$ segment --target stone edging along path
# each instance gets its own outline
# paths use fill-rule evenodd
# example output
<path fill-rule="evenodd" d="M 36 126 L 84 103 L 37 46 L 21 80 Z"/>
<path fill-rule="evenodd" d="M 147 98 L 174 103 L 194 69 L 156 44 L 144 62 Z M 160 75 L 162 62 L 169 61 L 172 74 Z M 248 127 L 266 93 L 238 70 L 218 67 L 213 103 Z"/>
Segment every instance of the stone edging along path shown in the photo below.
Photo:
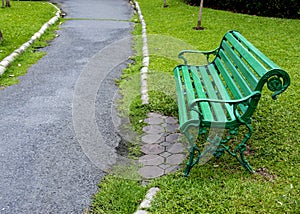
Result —
<path fill-rule="evenodd" d="M 143 17 L 141 10 L 138 3 L 134 0 L 131 2 L 134 6 L 138 14 L 140 22 L 142 26 L 142 33 L 143 45 L 142 49 L 143 59 L 143 66 L 140 71 L 141 90 L 140 88 L 142 104 L 147 104 L 149 103 L 149 99 L 147 81 L 147 76 L 150 59 L 148 49 L 147 35 L 146 28 L 146 24 Z"/>
<path fill-rule="evenodd" d="M 145 121 L 148 125 L 143 130 L 145 134 L 142 138 L 142 151 L 145 155 L 139 158 L 139 162 L 143 164 L 143 167 L 139 170 L 139 174 L 146 179 L 155 178 L 177 170 L 185 158 L 184 144 L 178 141 L 181 135 L 179 132 L 178 120 L 171 117 L 167 117 L 154 113 L 149 113 L 148 117 Z M 149 100 L 147 82 L 147 76 L 150 59 L 148 50 L 146 26 L 140 7 L 137 1 L 133 0 L 130 2 L 134 7 L 137 12 L 142 28 L 142 33 L 143 45 L 142 49 L 143 57 L 143 66 L 140 71 L 141 91 L 141 99 L 143 104 L 148 104 Z"/>
<path fill-rule="evenodd" d="M 33 44 L 35 40 L 41 37 L 50 26 L 56 23 L 59 19 L 61 14 L 61 10 L 58 7 L 51 3 L 48 4 L 50 4 L 54 7 L 55 7 L 57 11 L 55 16 L 52 18 L 41 27 L 40 30 L 33 35 L 30 40 L 22 45 L 8 56 L 3 59 L 0 63 L 0 76 L 5 72 L 7 68 L 15 59 L 15 58 L 21 54 L 29 47 Z"/>
<path fill-rule="evenodd" d="M 145 179 L 157 178 L 171 172 L 173 172 L 180 168 L 181 163 L 186 157 L 186 152 L 183 143 L 180 142 L 180 137 L 178 121 L 176 118 L 163 116 L 156 113 L 149 113 L 144 122 L 148 124 L 143 130 L 145 134 L 142 138 L 142 152 L 145 154 L 139 158 L 139 162 L 143 165 L 139 170 L 139 174 Z M 143 66 L 140 71 L 141 89 L 141 99 L 143 104 L 148 104 L 149 100 L 147 81 L 147 76 L 150 59 L 148 49 L 146 29 L 146 25 L 139 4 L 134 0 L 130 1 L 137 11 L 142 28 L 143 49 Z M 160 189 L 156 187 L 149 189 L 144 199 L 134 214 L 145 214 L 149 213 L 145 209 L 150 208 L 152 200 Z"/>

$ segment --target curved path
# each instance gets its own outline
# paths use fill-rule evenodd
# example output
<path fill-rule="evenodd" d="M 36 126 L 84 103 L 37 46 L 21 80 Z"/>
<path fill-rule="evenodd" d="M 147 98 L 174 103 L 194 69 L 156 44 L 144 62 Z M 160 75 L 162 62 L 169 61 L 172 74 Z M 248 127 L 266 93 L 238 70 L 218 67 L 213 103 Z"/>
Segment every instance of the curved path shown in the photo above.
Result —
<path fill-rule="evenodd" d="M 126 66 L 126 62 L 131 53 L 130 35 L 131 23 L 127 20 L 131 18 L 132 10 L 127 0 L 59 0 L 60 6 L 67 14 L 68 20 L 63 24 L 58 32 L 59 36 L 45 50 L 48 54 L 36 64 L 31 67 L 26 75 L 20 78 L 20 83 L 0 91 L 0 213 L 82 213 L 89 205 L 92 196 L 97 190 L 97 184 L 104 175 L 107 167 L 114 162 L 115 148 L 120 140 L 114 131 L 114 126 L 111 118 L 112 100 L 115 94 L 114 78 L 118 77 L 122 67 Z"/>

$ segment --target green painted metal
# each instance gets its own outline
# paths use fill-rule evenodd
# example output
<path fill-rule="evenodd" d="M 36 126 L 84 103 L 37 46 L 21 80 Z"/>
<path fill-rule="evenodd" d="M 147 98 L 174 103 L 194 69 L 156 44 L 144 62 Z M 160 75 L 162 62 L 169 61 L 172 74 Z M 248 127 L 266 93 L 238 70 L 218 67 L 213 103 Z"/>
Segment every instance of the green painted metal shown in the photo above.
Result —
<path fill-rule="evenodd" d="M 189 142 L 189 159 L 183 175 L 187 176 L 194 165 L 198 163 L 200 159 L 208 153 L 213 153 L 214 156 L 218 158 L 226 152 L 237 159 L 250 173 L 254 171 L 249 164 L 245 157 L 244 153 L 246 149 L 246 145 L 253 132 L 251 125 L 251 117 L 258 105 L 263 87 L 266 83 L 268 89 L 273 92 L 272 97 L 274 100 L 280 94 L 286 90 L 290 84 L 290 76 L 276 64 L 261 52 L 237 31 L 229 31 L 224 36 L 219 47 L 211 51 L 182 50 L 177 57 L 182 58 L 185 64 L 176 66 L 174 70 L 178 100 L 180 129 L 185 135 Z M 193 127 L 199 129 L 199 135 L 203 135 L 212 146 L 201 152 L 195 141 L 198 136 L 194 136 L 191 131 Z M 185 55 L 186 53 L 193 54 L 202 54 L 206 55 L 207 65 L 190 65 Z M 211 140 L 208 136 L 208 130 L 213 126 L 214 128 L 225 129 L 227 134 L 223 136 L 217 136 Z M 243 136 L 242 141 L 232 148 L 231 142 L 235 136 L 239 135 L 239 130 L 241 126 L 245 126 L 247 131 Z"/>
<path fill-rule="evenodd" d="M 200 79 L 198 73 L 197 69 L 195 66 L 191 66 L 190 69 L 195 87 L 197 95 L 197 98 L 206 98 L 206 93 L 203 87 Z M 205 118 L 207 120 L 213 120 L 213 116 L 211 110 L 210 112 L 210 108 L 209 103 L 202 103 L 201 102 L 200 107 L 202 110 L 202 112 L 198 112 L 200 111 L 197 109 L 195 111 L 200 113 L 204 119 Z"/>

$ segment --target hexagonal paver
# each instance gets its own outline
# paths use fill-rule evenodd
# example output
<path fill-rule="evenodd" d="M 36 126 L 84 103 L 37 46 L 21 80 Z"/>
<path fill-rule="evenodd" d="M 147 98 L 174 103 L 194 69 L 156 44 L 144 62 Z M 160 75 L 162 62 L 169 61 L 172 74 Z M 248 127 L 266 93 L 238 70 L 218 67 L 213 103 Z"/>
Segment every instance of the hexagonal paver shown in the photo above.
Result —
<path fill-rule="evenodd" d="M 147 126 L 143 127 L 143 131 L 150 134 L 163 133 L 165 132 L 165 130 L 162 126 L 158 125 L 149 125 L 151 126 Z"/>
<path fill-rule="evenodd" d="M 163 116 L 157 113 L 151 112 L 147 114 L 149 118 L 159 117 L 160 118 Z"/>
<path fill-rule="evenodd" d="M 142 137 L 142 141 L 147 144 L 159 143 L 161 138 L 162 138 L 163 134 L 148 134 Z"/>
<path fill-rule="evenodd" d="M 177 165 L 181 164 L 184 159 L 185 159 L 185 155 L 183 154 L 174 154 L 172 155 L 168 157 L 167 156 L 166 163 L 172 165 Z"/>
<path fill-rule="evenodd" d="M 165 169 L 165 174 L 172 172 L 174 172 L 179 169 L 180 169 L 180 166 L 176 165 L 175 165 L 173 166 L 172 166 L 168 168 Z"/>
<path fill-rule="evenodd" d="M 159 165 L 159 167 L 165 170 L 166 169 L 171 167 L 171 165 L 167 164 L 163 164 Z"/>
<path fill-rule="evenodd" d="M 144 133 L 146 133 L 142 138 L 142 146 L 141 150 L 145 155 L 139 158 L 139 162 L 144 166 L 139 169 L 139 173 L 144 177 L 149 179 L 159 177 L 170 172 L 175 171 L 181 167 L 180 164 L 184 161 L 186 157 L 185 152 L 185 145 L 179 142 L 180 137 L 183 136 L 177 131 L 179 130 L 178 119 L 173 117 L 163 116 L 159 114 L 155 113 L 149 113 L 148 118 L 143 121 L 149 125 L 143 128 Z"/>
<path fill-rule="evenodd" d="M 165 142 L 161 142 L 160 145 L 168 147 L 167 146 L 173 145 L 172 144 L 174 143 L 163 141 Z"/>
<path fill-rule="evenodd" d="M 159 154 L 165 151 L 165 147 L 158 144 L 145 144 L 147 145 L 143 145 L 141 149 L 143 153 L 148 154 Z"/>
<path fill-rule="evenodd" d="M 164 128 L 168 126 L 170 124 L 165 123 L 161 123 L 163 124 L 160 124 L 160 126 L 164 127 Z"/>
<path fill-rule="evenodd" d="M 166 119 L 166 123 L 171 124 L 177 124 L 178 123 L 178 119 L 173 117 L 169 117 Z"/>
<path fill-rule="evenodd" d="M 174 153 L 174 154 L 177 153 L 182 153 L 185 149 L 182 143 L 175 143 L 175 144 L 168 146 L 166 150 L 167 152 Z"/>
<path fill-rule="evenodd" d="M 153 165 L 159 165 L 163 163 L 164 162 L 164 158 L 158 155 L 143 155 L 145 156 L 141 156 L 139 159 L 139 162 L 146 166 Z"/>
<path fill-rule="evenodd" d="M 172 154 L 168 152 L 164 152 L 160 154 L 159 155 L 165 158 L 171 155 Z"/>
<path fill-rule="evenodd" d="M 179 129 L 179 125 L 177 124 L 167 124 L 166 128 L 165 126 L 166 131 L 170 133 L 174 133 L 178 131 Z"/>
<path fill-rule="evenodd" d="M 145 123 L 153 125 L 157 125 L 163 123 L 164 121 L 165 120 L 160 117 L 154 117 L 152 118 L 151 116 L 150 118 L 146 118 L 144 121 Z"/>
<path fill-rule="evenodd" d="M 169 142 L 175 142 L 179 139 L 180 135 L 180 133 L 173 133 L 175 134 L 171 134 L 166 137 L 166 141 Z"/>
<path fill-rule="evenodd" d="M 162 176 L 164 174 L 164 170 L 162 169 L 157 166 L 146 166 L 139 169 L 139 174 L 144 177 L 147 178 L 154 178 Z"/>

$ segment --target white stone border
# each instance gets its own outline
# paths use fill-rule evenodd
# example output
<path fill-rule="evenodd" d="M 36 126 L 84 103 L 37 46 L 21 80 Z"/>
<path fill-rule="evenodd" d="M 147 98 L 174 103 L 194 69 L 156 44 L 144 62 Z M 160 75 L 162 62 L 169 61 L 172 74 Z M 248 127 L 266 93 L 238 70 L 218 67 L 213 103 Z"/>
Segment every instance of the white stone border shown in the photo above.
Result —
<path fill-rule="evenodd" d="M 52 18 L 40 28 L 40 30 L 32 36 L 30 40 L 22 45 L 8 56 L 3 59 L 0 63 L 0 76 L 5 72 L 7 68 L 15 59 L 18 56 L 22 53 L 29 47 L 34 43 L 34 41 L 42 36 L 48 28 L 59 20 L 61 13 L 60 9 L 58 7 L 51 3 L 48 4 L 50 4 L 57 9 L 56 15 Z"/>
<path fill-rule="evenodd" d="M 140 8 L 138 2 L 134 1 L 133 1 L 139 17 L 140 22 L 142 26 L 142 32 L 143 46 L 142 50 L 143 54 L 143 66 L 140 71 L 141 77 L 140 76 L 141 82 L 141 96 L 142 104 L 147 104 L 149 103 L 149 99 L 147 83 L 147 76 L 150 59 L 148 51 L 148 47 L 146 29 L 146 24 L 145 22 Z"/>
<path fill-rule="evenodd" d="M 155 196 L 160 190 L 158 187 L 153 187 L 149 189 L 145 197 L 145 198 L 141 203 L 138 209 L 134 214 L 147 214 L 147 211 L 146 211 L 142 209 L 147 209 L 151 207 L 151 203 L 153 200 Z"/>
<path fill-rule="evenodd" d="M 148 49 L 147 37 L 146 30 L 146 24 L 145 22 L 140 8 L 138 2 L 137 2 L 133 0 L 136 9 L 139 17 L 140 22 L 142 26 L 142 32 L 143 46 L 142 50 L 143 54 L 143 66 L 140 71 L 141 77 L 140 76 L 141 82 L 141 96 L 142 104 L 147 104 L 149 103 L 149 99 L 147 83 L 147 76 L 150 59 Z M 151 207 L 151 203 L 157 193 L 157 192 L 161 190 L 157 187 L 154 187 L 149 189 L 146 195 L 144 200 L 140 203 L 138 210 L 133 214 L 147 214 L 147 211 L 143 210 Z"/>

